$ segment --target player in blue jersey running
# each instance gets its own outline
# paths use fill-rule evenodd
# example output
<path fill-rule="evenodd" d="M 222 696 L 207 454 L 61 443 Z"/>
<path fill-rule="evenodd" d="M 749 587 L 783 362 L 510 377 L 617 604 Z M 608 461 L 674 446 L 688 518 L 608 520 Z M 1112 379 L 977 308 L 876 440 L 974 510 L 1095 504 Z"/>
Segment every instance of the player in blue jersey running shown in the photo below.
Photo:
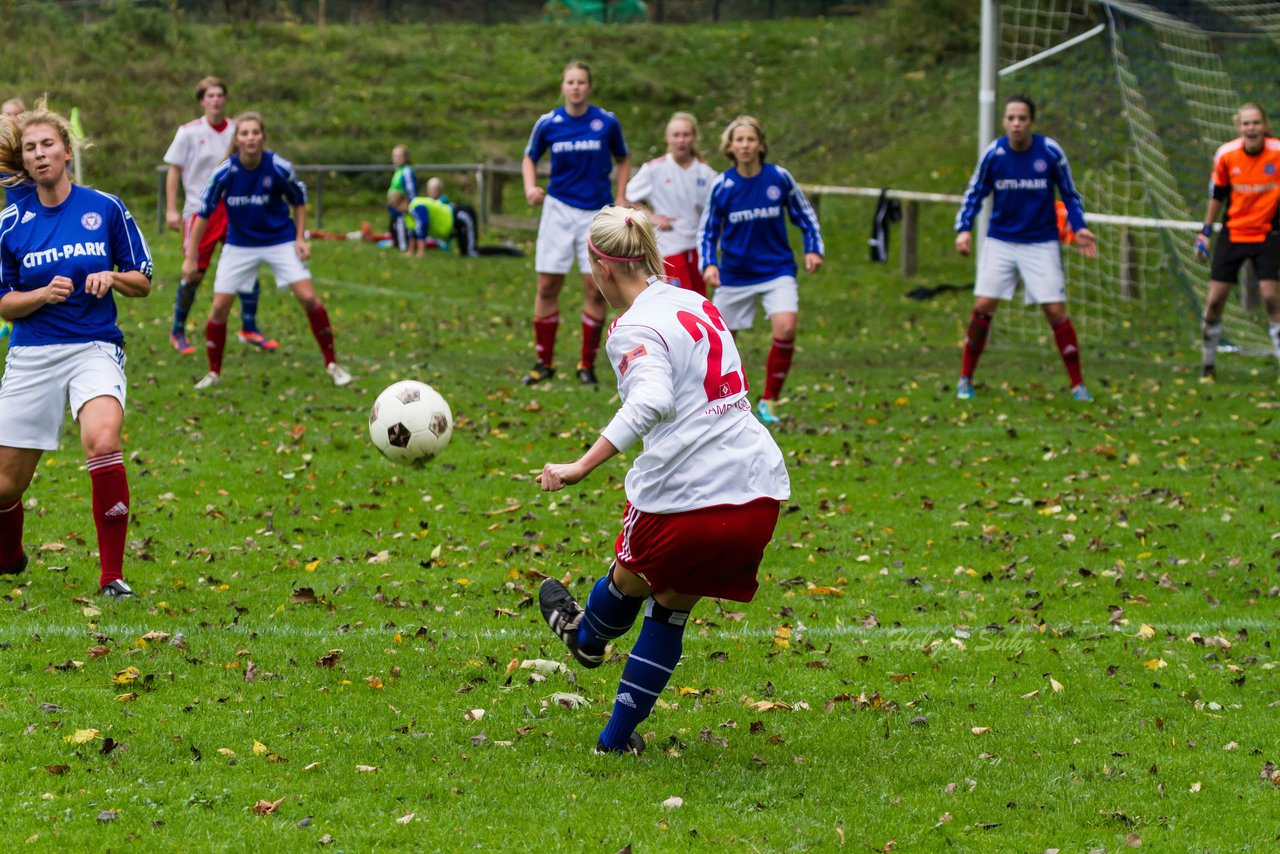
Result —
<path fill-rule="evenodd" d="M 143 298 L 151 291 L 152 259 L 139 227 L 117 197 L 72 184 L 68 170 L 73 158 L 71 125 L 40 102 L 16 120 L 0 117 L 0 168 L 6 184 L 26 178 L 35 182 L 37 192 L 21 206 L 11 205 L 0 213 L 0 316 L 15 326 L 0 386 L 0 574 L 19 574 L 29 561 L 23 548 L 24 514 L 23 498 L 43 453 L 57 449 L 67 403 L 78 426 L 92 486 L 92 513 L 97 535 L 100 568 L 99 593 L 109 597 L 133 597 L 122 571 L 131 501 L 120 441 L 126 397 L 124 337 L 118 324 L 114 295 Z"/>
<path fill-rule="evenodd" d="M 958 399 L 971 399 L 974 393 L 972 380 L 1000 299 L 1011 300 L 1021 275 L 1026 305 L 1039 304 L 1051 328 L 1070 380 L 1072 397 L 1085 403 L 1092 399 L 1082 379 L 1078 339 L 1067 311 L 1055 199 L 1055 187 L 1065 205 L 1067 220 L 1084 257 L 1097 257 L 1096 236 L 1087 228 L 1082 200 L 1073 183 L 1067 157 L 1057 141 L 1030 132 L 1035 120 L 1035 105 L 1026 95 L 1013 95 L 1005 100 L 1003 123 L 1007 135 L 992 142 L 984 152 L 969 183 L 955 222 L 957 252 L 966 257 L 971 253 L 973 224 L 987 195 L 993 195 L 993 211 L 978 262 L 975 301 L 964 346 L 961 375 L 955 390 Z"/>
<path fill-rule="evenodd" d="M 618 119 L 611 113 L 588 103 L 593 81 L 587 64 L 574 60 L 563 69 L 561 88 L 565 105 L 541 116 L 532 130 L 522 162 L 523 189 L 530 205 L 543 207 L 538 233 L 535 262 L 537 281 L 533 322 L 537 361 L 522 381 L 529 386 L 553 377 L 554 350 L 559 321 L 559 297 L 566 275 L 576 260 L 583 286 L 582 347 L 576 376 L 582 384 L 597 384 L 594 366 L 604 329 L 608 306 L 592 279 L 586 242 L 591 220 L 604 205 L 622 201 L 631 170 L 628 151 Z M 537 184 L 536 162 L 549 150 L 551 156 L 550 181 L 545 191 Z M 612 164 L 617 163 L 617 189 L 615 194 L 610 183 Z"/>
<path fill-rule="evenodd" d="M 221 253 L 214 285 L 214 296 L 206 328 L 206 349 L 210 371 L 196 383 L 196 389 L 205 389 L 220 383 L 228 313 L 236 295 L 253 287 L 260 264 L 270 265 L 279 289 L 290 288 L 305 312 L 324 359 L 326 371 L 336 386 L 346 386 L 353 378 L 336 360 L 333 333 L 326 311 L 314 288 L 306 262 L 311 252 L 305 238 L 306 190 L 290 163 L 266 148 L 266 130 L 260 115 L 251 111 L 236 119 L 236 132 L 226 160 L 216 169 L 205 192 L 182 268 L 184 277 L 196 268 L 199 240 L 219 202 L 225 202 L 228 224 L 226 242 Z"/>
<path fill-rule="evenodd" d="M 795 344 L 798 314 L 797 264 L 787 235 L 786 216 L 802 231 L 805 273 L 814 274 L 823 263 L 824 249 L 818 217 L 789 171 L 764 160 L 768 150 L 764 128 L 756 118 L 744 115 L 732 120 L 721 136 L 720 149 L 734 164 L 713 183 L 699 228 L 698 242 L 705 284 L 714 290 L 713 302 L 732 332 L 751 328 L 758 301 L 771 325 L 772 343 L 767 359 L 764 391 L 756 407 L 756 416 L 765 424 L 779 422 L 775 406 L 791 365 Z"/>

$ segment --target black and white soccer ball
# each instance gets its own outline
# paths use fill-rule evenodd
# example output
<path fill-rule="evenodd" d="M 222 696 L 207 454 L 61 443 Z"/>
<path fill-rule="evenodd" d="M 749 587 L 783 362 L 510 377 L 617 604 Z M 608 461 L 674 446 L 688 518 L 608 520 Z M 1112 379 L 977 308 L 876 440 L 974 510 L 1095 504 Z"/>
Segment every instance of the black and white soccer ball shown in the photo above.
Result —
<path fill-rule="evenodd" d="M 369 413 L 369 430 L 372 443 L 388 459 L 401 464 L 423 463 L 432 459 L 448 445 L 452 434 L 452 417 L 450 407 L 443 397 L 429 385 L 415 380 L 405 380 L 393 384 L 378 395 Z"/>

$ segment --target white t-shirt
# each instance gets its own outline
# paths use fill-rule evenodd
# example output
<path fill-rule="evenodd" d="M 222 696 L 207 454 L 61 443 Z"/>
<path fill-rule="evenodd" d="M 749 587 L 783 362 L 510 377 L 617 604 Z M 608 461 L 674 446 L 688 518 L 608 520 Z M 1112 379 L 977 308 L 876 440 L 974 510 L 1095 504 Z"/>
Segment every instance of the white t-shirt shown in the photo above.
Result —
<path fill-rule="evenodd" d="M 790 496 L 789 479 L 781 452 L 770 433 L 752 414 L 741 361 L 732 337 L 712 304 L 700 295 L 653 280 L 632 306 L 611 325 L 605 349 L 617 376 L 622 407 L 601 434 L 621 451 L 643 437 L 643 452 L 636 457 L 625 479 L 626 496 L 635 508 L 651 513 L 672 513 L 720 505 L 740 505 L 765 496 L 783 501 Z"/>
<path fill-rule="evenodd" d="M 215 130 L 204 116 L 180 126 L 163 159 L 166 164 L 181 167 L 184 196 L 183 217 L 189 216 L 199 211 L 203 194 L 209 179 L 216 167 L 225 157 L 234 136 L 235 129 L 234 122 L 228 119 L 222 131 Z"/>
<path fill-rule="evenodd" d="M 663 258 L 697 248 L 698 225 L 707 202 L 709 191 L 718 173 L 704 161 L 696 159 L 687 167 L 681 167 L 669 153 L 645 163 L 629 181 L 625 190 L 627 200 L 647 203 L 654 213 L 672 218 L 672 231 L 656 230 L 659 248 Z"/>

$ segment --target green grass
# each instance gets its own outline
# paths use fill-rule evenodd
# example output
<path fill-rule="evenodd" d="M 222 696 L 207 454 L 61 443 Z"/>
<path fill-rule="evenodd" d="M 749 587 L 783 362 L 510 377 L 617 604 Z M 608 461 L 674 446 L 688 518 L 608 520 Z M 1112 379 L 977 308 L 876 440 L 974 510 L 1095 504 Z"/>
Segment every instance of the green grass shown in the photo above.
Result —
<path fill-rule="evenodd" d="M 545 497 L 531 481 L 543 461 L 572 459 L 614 411 L 613 393 L 562 382 L 529 391 L 516 382 L 528 359 L 529 260 L 406 259 L 365 245 L 317 244 L 313 268 L 356 385 L 334 391 L 292 299 L 265 296 L 261 322 L 285 343 L 275 356 L 231 347 L 223 384 L 208 395 L 190 390 L 204 361 L 174 356 L 165 340 L 177 256 L 172 238 L 157 245 L 160 288 L 148 301 L 123 303 L 131 385 L 126 438 L 134 508 L 127 574 L 145 597 L 141 604 L 90 602 L 96 578 L 86 476 L 73 437 L 40 465 L 26 531 L 34 565 L 5 598 L 0 626 L 0 773 L 10 794 L 7 838 L 97 850 L 139 841 L 158 850 L 314 845 L 328 835 L 339 848 L 709 849 L 956 848 L 967 850 L 1119 849 L 1131 833 L 1152 849 L 1232 850 L 1269 844 L 1277 788 L 1257 775 L 1274 753 L 1277 540 L 1274 371 L 1227 362 L 1216 388 L 1191 382 L 1193 357 L 1159 342 L 1143 355 L 1087 348 L 1084 365 L 1099 402 L 1087 408 L 1070 401 L 1052 345 L 990 349 L 973 406 L 950 398 L 966 295 L 912 303 L 892 272 L 863 265 L 851 225 L 870 214 L 866 203 L 824 209 L 831 248 L 828 268 L 804 284 L 801 341 L 779 435 L 794 485 L 753 604 L 700 605 L 671 691 L 645 727 L 651 749 L 637 761 L 590 755 L 621 666 L 535 676 L 508 663 L 567 660 L 530 603 L 541 575 L 568 576 L 580 594 L 607 563 L 623 500 L 624 461 L 609 464 L 580 486 Z M 427 468 L 393 468 L 366 442 L 365 409 L 380 388 L 405 376 L 433 382 L 453 404 L 457 425 L 451 447 Z M 759 383 L 765 344 L 760 330 L 741 336 L 753 383 Z M 149 630 L 184 636 L 186 647 L 138 641 Z M 554 702 L 556 692 L 581 694 L 590 704 L 572 711 Z M 923 273 L 935 279 L 963 272 L 939 257 Z M 1188 642 L 1193 633 L 1231 642 L 1228 650 Z M 274 815 L 253 815 L 255 802 L 283 800 Z M 66 740 L 82 728 L 99 734 L 81 747 Z M 117 685 L 112 676 L 133 666 L 140 677 Z"/>
<path fill-rule="evenodd" d="M 265 295 L 261 324 L 284 343 L 274 356 L 230 345 L 222 386 L 197 395 L 203 357 L 176 357 L 165 341 L 178 261 L 175 236 L 155 240 L 158 289 L 148 301 L 121 301 L 131 383 L 125 445 L 134 503 L 127 570 L 142 603 L 98 603 L 88 483 L 73 431 L 42 463 L 27 500 L 32 568 L 0 600 L 0 784 L 8 793 L 3 839 L 60 849 L 240 850 L 332 844 L 333 849 L 722 850 L 1046 850 L 1122 849 L 1132 833 L 1147 850 L 1241 850 L 1273 846 L 1277 786 L 1258 776 L 1275 751 L 1279 573 L 1275 365 L 1224 358 L 1216 387 L 1194 382 L 1196 356 L 1149 318 L 1133 317 L 1142 346 L 1087 341 L 1083 366 L 1098 403 L 1075 405 L 1051 342 L 995 343 L 984 356 L 974 403 L 951 398 L 970 297 L 961 291 L 914 303 L 896 273 L 864 262 L 869 202 L 824 201 L 828 266 L 803 284 L 800 343 L 778 434 L 794 484 L 753 604 L 700 605 L 670 692 L 644 728 L 651 748 L 638 760 L 591 756 L 621 665 L 536 676 L 510 662 L 567 661 L 529 601 L 541 576 L 566 577 L 580 594 L 607 564 L 623 501 L 624 459 L 567 491 L 544 497 L 531 479 L 545 461 L 573 459 L 615 411 L 614 393 L 561 382 L 529 391 L 517 379 L 530 360 L 531 260 L 407 259 L 363 245 L 316 243 L 313 270 L 356 384 L 335 391 L 291 297 Z M 931 69 L 923 80 L 889 68 L 874 20 L 614 31 L 423 27 L 398 47 L 402 31 L 276 28 L 155 32 L 157 49 L 39 52 L 26 29 L 12 36 L 13 82 L 81 104 L 98 143 L 94 183 L 143 201 L 192 79 L 225 64 L 237 106 L 266 108 L 280 149 L 300 161 L 381 159 L 392 141 L 423 132 L 418 162 L 517 154 L 534 116 L 555 101 L 554 73 L 570 54 L 596 61 L 600 102 L 621 112 L 637 152 L 656 145 L 661 118 L 691 101 L 709 126 L 742 108 L 764 115 L 778 159 L 803 179 L 956 191 L 973 161 L 967 134 L 969 108 L 952 96 L 970 66 Z M 409 376 L 433 383 L 451 402 L 457 423 L 451 447 L 427 468 L 394 468 L 369 446 L 364 415 L 379 389 Z M 971 280 L 951 249 L 950 210 L 923 211 L 919 284 Z M 761 327 L 739 339 L 757 389 L 768 342 Z M 378 212 L 333 206 L 326 228 L 348 228 Z M 646 57 L 656 54 L 688 71 L 656 82 Z M 850 66 L 834 101 L 819 100 L 837 60 Z M 884 134 L 885 114 L 936 133 Z M 452 74 L 425 108 L 415 86 Z M 571 361 L 577 334 L 566 323 L 558 361 Z M 554 694 L 575 692 L 591 702 L 568 710 Z M 282 800 L 274 815 L 254 815 L 255 802 Z M 571 318 L 581 298 L 568 286 L 563 307 Z M 209 303 L 206 287 L 192 318 L 196 330 Z M 105 34 L 67 30 L 69 43 Z"/>

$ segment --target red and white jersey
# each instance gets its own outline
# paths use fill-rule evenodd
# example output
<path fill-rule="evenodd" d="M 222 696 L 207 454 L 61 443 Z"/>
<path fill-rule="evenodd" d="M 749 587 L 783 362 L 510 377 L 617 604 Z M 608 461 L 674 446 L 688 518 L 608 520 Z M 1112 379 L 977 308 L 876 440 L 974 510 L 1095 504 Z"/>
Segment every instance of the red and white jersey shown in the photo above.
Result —
<path fill-rule="evenodd" d="M 634 461 L 625 479 L 626 496 L 633 506 L 647 513 L 672 513 L 720 505 L 740 505 L 762 497 L 784 500 L 790 496 L 789 479 L 781 452 L 770 433 L 754 416 L 747 395 L 747 382 L 733 338 L 712 303 L 696 293 L 666 285 L 655 277 L 626 312 L 613 321 L 605 349 L 617 376 L 622 407 L 601 434 L 621 451 L 643 437 L 643 451 Z"/>
<path fill-rule="evenodd" d="M 696 159 L 687 167 L 681 167 L 669 153 L 645 163 L 629 181 L 625 190 L 625 196 L 629 201 L 646 203 L 655 213 L 672 219 L 672 231 L 657 230 L 658 246 L 663 257 L 685 252 L 697 248 L 698 227 L 712 185 L 718 173 L 704 161 Z"/>
<path fill-rule="evenodd" d="M 203 194 L 210 177 L 218 164 L 225 158 L 234 137 L 234 122 L 228 119 L 221 131 L 214 129 L 204 116 L 185 124 L 179 128 L 163 159 L 166 164 L 181 167 L 184 194 L 183 217 L 199 212 Z"/>

